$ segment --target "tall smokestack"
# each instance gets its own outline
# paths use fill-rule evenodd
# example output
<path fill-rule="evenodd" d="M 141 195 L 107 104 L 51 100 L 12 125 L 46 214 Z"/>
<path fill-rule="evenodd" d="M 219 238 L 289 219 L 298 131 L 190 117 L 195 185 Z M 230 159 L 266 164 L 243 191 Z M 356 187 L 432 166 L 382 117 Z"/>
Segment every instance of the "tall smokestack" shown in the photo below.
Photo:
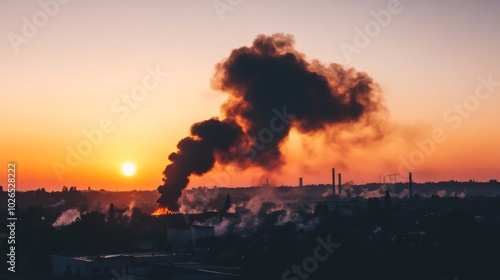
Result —
<path fill-rule="evenodd" d="M 267 178 L 266 176 L 266 186 L 269 186 L 268 176 Z"/>
<path fill-rule="evenodd" d="M 412 172 L 409 172 L 409 186 L 410 198 L 411 200 L 413 196 L 412 181 Z"/>
<path fill-rule="evenodd" d="M 299 179 L 299 187 L 302 187 L 303 185 L 303 179 L 301 176 Z"/>
<path fill-rule="evenodd" d="M 334 194 L 335 192 L 335 168 L 332 168 L 332 190 Z"/>
<path fill-rule="evenodd" d="M 338 176 L 338 190 L 340 196 L 341 194 L 342 188 L 341 173 L 339 173 Z"/>

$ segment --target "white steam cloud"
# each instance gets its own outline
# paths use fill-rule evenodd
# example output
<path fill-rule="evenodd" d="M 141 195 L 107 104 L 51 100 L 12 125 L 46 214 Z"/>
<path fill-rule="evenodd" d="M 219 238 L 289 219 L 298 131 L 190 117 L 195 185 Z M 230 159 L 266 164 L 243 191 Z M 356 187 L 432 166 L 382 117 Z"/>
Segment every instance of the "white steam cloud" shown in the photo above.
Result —
<path fill-rule="evenodd" d="M 76 209 L 70 209 L 63 212 L 52 225 L 54 227 L 60 227 L 68 225 L 74 222 L 79 218 L 80 218 L 81 213 Z"/>

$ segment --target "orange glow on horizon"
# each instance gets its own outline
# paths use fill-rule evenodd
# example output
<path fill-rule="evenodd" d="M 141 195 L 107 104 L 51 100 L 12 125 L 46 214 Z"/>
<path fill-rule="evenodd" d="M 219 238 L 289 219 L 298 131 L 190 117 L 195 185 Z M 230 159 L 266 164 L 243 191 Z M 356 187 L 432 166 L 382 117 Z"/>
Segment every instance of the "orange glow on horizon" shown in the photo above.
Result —
<path fill-rule="evenodd" d="M 297 49 L 311 64 L 315 59 L 326 65 L 333 63 L 350 67 L 371 77 L 382 94 L 389 115 L 382 139 L 370 142 L 361 137 L 365 130 L 333 128 L 325 134 L 303 135 L 293 130 L 281 147 L 284 165 L 274 171 L 251 167 L 243 170 L 233 166 L 219 166 L 201 176 L 191 175 L 187 189 L 218 186 L 235 188 L 262 185 L 267 176 L 273 186 L 298 186 L 298 178 L 303 176 L 304 184 L 329 184 L 331 167 L 342 173 L 344 180 L 356 183 L 378 182 L 381 174 L 401 173 L 400 166 L 415 161 L 413 172 L 415 182 L 450 180 L 500 180 L 500 132 L 497 121 L 500 117 L 500 68 L 497 61 L 500 36 L 490 36 L 497 33 L 496 16 L 500 11 L 500 5 L 478 5 L 473 2 L 456 7 L 445 1 L 435 1 L 431 14 L 423 3 L 412 3 L 394 23 L 382 29 L 382 36 L 370 37 L 370 44 L 358 48 L 356 26 L 363 28 L 372 18 L 369 10 L 379 11 L 388 1 L 375 1 L 369 8 L 348 1 L 331 3 L 323 1 L 314 4 L 273 2 L 264 10 L 260 1 L 251 1 L 226 14 L 227 21 L 222 22 L 215 10 L 186 1 L 152 1 L 146 5 L 138 1 L 122 1 L 118 4 L 102 5 L 95 1 L 82 1 L 77 4 L 61 6 L 61 14 L 27 39 L 6 41 L 1 45 L 0 58 L 2 62 L 0 90 L 2 97 L 0 116 L 3 135 L 0 139 L 2 166 L 0 186 L 7 187 L 6 162 L 17 162 L 16 191 L 28 191 L 43 188 L 49 191 L 60 191 L 65 186 L 76 186 L 78 190 L 130 191 L 135 190 L 153 191 L 162 184 L 163 171 L 169 163 L 169 155 L 177 150 L 177 143 L 189 134 L 191 124 L 214 117 L 224 118 L 221 108 L 228 100 L 229 92 L 214 89 L 211 84 L 222 77 L 213 77 L 216 65 L 229 57 L 231 51 L 243 46 L 250 47 L 255 36 L 279 31 L 294 35 Z M 0 28 L 4 34 L 23 34 L 25 26 L 21 18 L 43 12 L 36 1 L 3 1 L 4 23 Z M 444 134 L 442 143 L 428 142 L 435 128 L 441 128 Z M 344 42 L 359 50 L 348 55 L 341 46 Z M 123 173 L 121 166 L 130 159 L 137 171 L 130 167 Z M 264 25 L 254 24 L 254 11 L 258 11 Z M 191 30 L 199 31 L 204 36 L 189 36 Z M 185 25 L 185 17 L 196 19 Z M 304 18 L 301 24 L 296 24 L 296 17 Z M 149 80 L 151 71 L 158 74 Z M 96 8 L 102 12 L 95 18 Z"/>

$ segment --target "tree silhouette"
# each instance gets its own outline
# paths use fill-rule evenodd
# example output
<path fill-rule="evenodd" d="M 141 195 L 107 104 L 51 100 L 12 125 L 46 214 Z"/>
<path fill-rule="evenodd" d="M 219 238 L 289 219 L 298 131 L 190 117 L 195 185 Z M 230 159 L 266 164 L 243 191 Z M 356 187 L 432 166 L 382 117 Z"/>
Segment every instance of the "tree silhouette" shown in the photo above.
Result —
<path fill-rule="evenodd" d="M 108 223 L 114 223 L 115 219 L 115 208 L 113 203 L 110 203 L 109 209 L 108 212 Z"/>
<path fill-rule="evenodd" d="M 221 210 L 222 213 L 228 213 L 226 212 L 230 209 L 231 205 L 231 199 L 229 194 L 227 194 L 224 204 Z"/>

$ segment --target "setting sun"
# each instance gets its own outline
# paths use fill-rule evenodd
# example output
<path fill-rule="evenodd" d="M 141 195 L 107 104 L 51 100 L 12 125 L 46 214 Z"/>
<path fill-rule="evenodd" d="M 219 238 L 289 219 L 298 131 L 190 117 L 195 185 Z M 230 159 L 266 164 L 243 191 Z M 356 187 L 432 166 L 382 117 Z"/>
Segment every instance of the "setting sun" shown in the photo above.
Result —
<path fill-rule="evenodd" d="M 126 176 L 130 176 L 134 175 L 136 171 L 136 167 L 133 163 L 129 162 L 126 162 L 122 167 L 122 173 Z"/>

